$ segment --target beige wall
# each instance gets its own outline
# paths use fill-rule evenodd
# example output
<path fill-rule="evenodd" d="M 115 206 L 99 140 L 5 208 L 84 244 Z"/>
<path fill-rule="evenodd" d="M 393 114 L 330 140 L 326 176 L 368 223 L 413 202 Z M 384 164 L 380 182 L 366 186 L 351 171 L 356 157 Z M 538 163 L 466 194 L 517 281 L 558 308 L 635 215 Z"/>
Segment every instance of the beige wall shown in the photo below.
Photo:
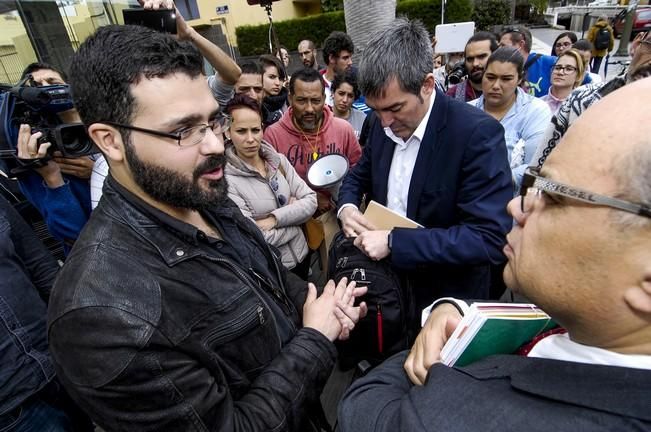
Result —
<path fill-rule="evenodd" d="M 13 45 L 13 39 L 20 35 L 25 34 L 25 29 L 19 16 L 7 14 L 0 15 L 0 45 L 4 46 L 9 45 Z"/>
<path fill-rule="evenodd" d="M 5 21 L 5 16 L 0 16 L 0 23 L 2 23 L 0 34 L 0 53 L 2 57 L 0 68 L 0 82 L 5 83 L 15 83 L 19 78 L 21 73 L 25 66 L 38 60 L 27 35 L 24 28 L 19 18 L 16 20 L 10 19 Z"/>
<path fill-rule="evenodd" d="M 30 42 L 25 29 L 19 16 L 7 13 L 0 16 L 0 45 L 3 54 L 17 53 L 18 54 L 3 57 L 0 67 L 0 81 L 7 82 L 15 81 L 25 66 L 38 60 Z M 74 49 L 99 27 L 108 23 L 108 16 L 102 15 L 103 9 L 102 2 L 89 2 L 85 5 L 77 5 L 59 9 L 70 40 Z M 121 12 L 119 8 L 124 6 L 114 5 L 121 19 Z"/>
<path fill-rule="evenodd" d="M 222 31 L 228 35 L 229 44 L 236 46 L 235 28 L 244 25 L 254 25 L 263 24 L 268 22 L 268 18 L 264 8 L 258 5 L 254 6 L 249 6 L 246 0 L 197 0 L 200 15 L 200 19 L 190 21 L 189 23 L 194 26 L 199 25 L 222 25 Z M 321 13 L 320 0 L 299 1 L 287 0 L 281 0 L 272 3 L 272 16 L 274 21 L 280 21 Z M 216 10 L 216 6 L 228 6 L 230 13 L 223 15 L 217 15 Z"/>

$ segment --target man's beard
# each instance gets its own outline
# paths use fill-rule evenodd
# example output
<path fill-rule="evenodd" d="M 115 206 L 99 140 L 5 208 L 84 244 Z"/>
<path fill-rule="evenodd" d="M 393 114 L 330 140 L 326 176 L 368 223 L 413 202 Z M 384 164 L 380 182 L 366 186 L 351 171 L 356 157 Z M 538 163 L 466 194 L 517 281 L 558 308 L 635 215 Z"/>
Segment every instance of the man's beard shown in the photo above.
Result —
<path fill-rule="evenodd" d="M 481 69 L 476 69 L 472 71 L 468 74 L 469 80 L 475 84 L 481 84 L 483 79 L 484 70 L 483 68 Z M 478 78 L 474 78 L 473 75 L 475 72 L 477 76 L 478 74 Z M 481 71 L 481 74 L 477 73 Z"/>
<path fill-rule="evenodd" d="M 316 130 L 319 124 L 323 117 L 323 113 L 314 113 L 314 121 L 305 121 L 305 114 L 299 119 L 297 119 L 297 123 L 300 128 L 305 131 L 312 131 Z"/>
<path fill-rule="evenodd" d="M 352 65 L 347 65 L 349 66 L 344 66 L 343 68 L 337 67 L 335 67 L 335 74 L 344 74 L 352 69 Z"/>
<path fill-rule="evenodd" d="M 125 155 L 135 182 L 144 192 L 157 201 L 174 207 L 199 211 L 223 203 L 227 195 L 227 182 L 223 175 L 221 179 L 209 181 L 207 188 L 202 188 L 199 184 L 200 177 L 205 173 L 214 171 L 218 168 L 224 168 L 226 160 L 224 155 L 212 155 L 193 171 L 192 179 L 172 169 L 144 161 L 137 156 L 132 144 L 126 144 L 125 149 Z"/>

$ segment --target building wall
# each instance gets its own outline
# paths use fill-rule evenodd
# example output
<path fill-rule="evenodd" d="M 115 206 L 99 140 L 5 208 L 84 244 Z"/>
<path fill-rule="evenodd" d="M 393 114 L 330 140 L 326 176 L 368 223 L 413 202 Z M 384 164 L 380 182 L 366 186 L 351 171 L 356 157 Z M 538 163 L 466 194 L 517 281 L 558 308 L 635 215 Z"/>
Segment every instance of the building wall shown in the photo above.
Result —
<path fill-rule="evenodd" d="M 188 23 L 194 26 L 205 25 L 220 25 L 231 46 L 236 46 L 235 30 L 238 26 L 263 24 L 268 22 L 267 14 L 264 8 L 258 5 L 251 6 L 244 0 L 197 0 L 201 19 L 192 20 Z M 320 0 L 299 1 L 289 0 L 280 0 L 272 3 L 272 17 L 274 21 L 281 21 L 321 13 Z M 218 15 L 216 9 L 222 6 L 228 6 L 228 14 Z"/>
<path fill-rule="evenodd" d="M 199 17 L 188 22 L 203 33 L 218 34 L 225 35 L 210 39 L 232 55 L 236 50 L 235 28 L 244 25 L 255 25 L 267 23 L 268 19 L 265 9 L 258 5 L 252 6 L 245 0 L 196 0 Z M 58 39 L 62 41 L 67 38 L 65 45 L 70 44 L 73 51 L 98 28 L 111 22 L 122 23 L 122 10 L 128 6 L 126 0 L 110 0 L 104 3 L 99 0 L 89 0 L 82 2 L 75 0 L 63 0 L 62 3 L 68 5 L 57 8 L 53 7 L 54 11 L 58 10 L 60 17 L 52 16 L 52 22 L 59 21 L 57 29 L 61 29 Z M 14 82 L 18 79 L 20 71 L 28 64 L 38 59 L 21 18 L 15 10 L 7 12 L 5 8 L 0 16 L 0 82 Z M 279 21 L 321 13 L 321 0 L 279 0 L 272 3 L 273 20 Z M 65 57 L 54 63 L 63 68 L 67 67 Z M 227 14 L 219 14 L 217 8 L 221 10 L 227 9 Z M 29 0 L 18 0 L 17 7 Z M 46 16 L 46 24 L 49 24 L 50 15 Z M 40 36 L 47 38 L 47 34 Z"/>

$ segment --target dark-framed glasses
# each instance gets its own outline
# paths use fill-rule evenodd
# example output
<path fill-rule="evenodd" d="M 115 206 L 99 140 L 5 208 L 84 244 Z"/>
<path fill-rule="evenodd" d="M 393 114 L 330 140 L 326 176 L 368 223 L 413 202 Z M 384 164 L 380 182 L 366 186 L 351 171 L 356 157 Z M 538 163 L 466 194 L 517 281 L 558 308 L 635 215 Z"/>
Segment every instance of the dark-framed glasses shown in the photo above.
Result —
<path fill-rule="evenodd" d="M 135 126 L 114 122 L 106 121 L 96 122 L 152 135 L 176 140 L 179 147 L 190 147 L 198 144 L 204 141 L 204 140 L 209 129 L 217 136 L 230 128 L 231 118 L 223 113 L 219 113 L 218 115 L 207 123 L 200 124 L 184 128 L 175 133 L 164 132 L 156 130 Z"/>
<path fill-rule="evenodd" d="M 554 65 L 553 67 L 553 71 L 556 72 L 560 72 L 569 74 L 574 72 L 577 71 L 577 68 L 573 66 L 569 65 Z"/>
<path fill-rule="evenodd" d="M 564 199 L 576 201 L 595 206 L 599 206 L 608 207 L 646 217 L 651 218 L 651 205 L 642 203 L 636 203 L 595 193 L 582 189 L 556 182 L 540 176 L 538 170 L 529 167 L 524 174 L 520 191 L 521 201 L 521 211 L 524 213 L 531 213 L 536 201 L 540 199 L 545 195 L 549 196 L 555 201 L 559 201 Z"/>

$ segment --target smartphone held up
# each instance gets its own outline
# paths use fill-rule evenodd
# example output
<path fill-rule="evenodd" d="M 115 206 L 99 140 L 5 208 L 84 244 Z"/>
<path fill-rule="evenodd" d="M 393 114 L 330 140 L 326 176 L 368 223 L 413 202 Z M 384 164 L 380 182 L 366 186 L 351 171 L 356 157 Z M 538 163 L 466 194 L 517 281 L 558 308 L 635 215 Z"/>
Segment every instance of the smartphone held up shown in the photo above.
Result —
<path fill-rule="evenodd" d="M 155 30 L 172 34 L 176 34 L 176 11 L 173 9 L 167 9 L 149 10 L 141 8 L 133 8 L 129 9 L 124 9 L 123 12 L 124 24 L 139 25 L 154 29 Z"/>

